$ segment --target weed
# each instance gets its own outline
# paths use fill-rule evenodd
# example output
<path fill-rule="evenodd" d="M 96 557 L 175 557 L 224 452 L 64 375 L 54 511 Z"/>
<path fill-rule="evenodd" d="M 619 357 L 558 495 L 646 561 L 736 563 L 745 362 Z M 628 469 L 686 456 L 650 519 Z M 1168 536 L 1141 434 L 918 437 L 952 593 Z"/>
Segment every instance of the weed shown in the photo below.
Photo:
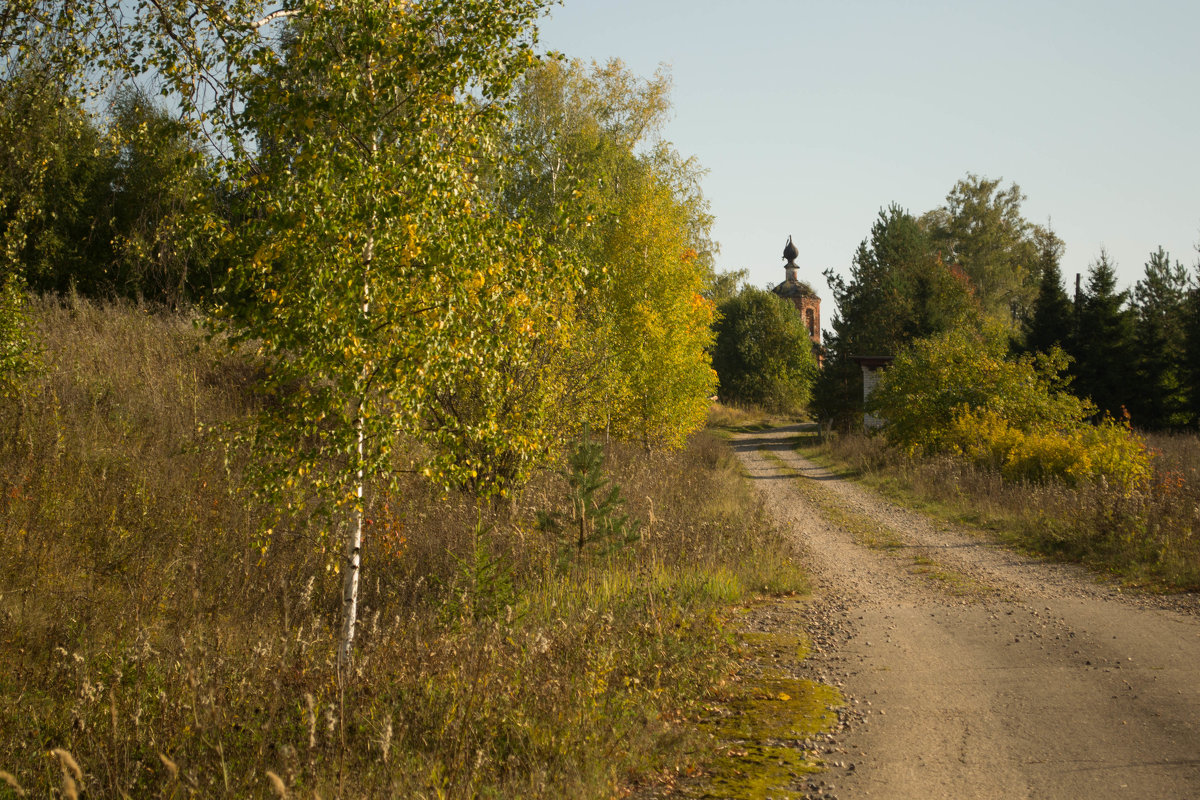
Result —
<path fill-rule="evenodd" d="M 0 439 L 0 743 L 0 793 L 63 794 L 67 777 L 85 797 L 206 796 L 332 796 L 585 798 L 613 796 L 637 776 L 668 771 L 687 757 L 689 736 L 680 725 L 727 669 L 733 650 L 725 624 L 730 604 L 805 586 L 782 532 L 771 527 L 724 443 L 702 432 L 680 453 L 651 453 L 617 444 L 603 449 L 603 478 L 622 488 L 620 513 L 646 522 L 617 555 L 576 560 L 571 570 L 557 569 L 561 538 L 536 529 L 537 509 L 571 509 L 572 491 L 559 474 L 542 474 L 509 503 L 481 509 L 475 497 L 439 491 L 412 474 L 394 495 L 369 498 L 361 604 L 364 623 L 354 671 L 340 676 L 336 668 L 340 581 L 321 520 L 263 505 L 248 488 L 246 457 L 197 433 L 243 418 L 263 399 L 253 391 L 254 359 L 206 342 L 186 315 L 158 315 L 138 306 L 35 301 L 30 318 L 43 355 L 20 403 L 2 400 Z M 77 772 L 45 755 L 56 748 L 72 754 Z M 265 518 L 276 522 L 269 541 L 255 537 Z"/>
<path fill-rule="evenodd" d="M 1115 576 L 1128 583 L 1165 591 L 1191 591 L 1200 588 L 1200 460 L 1196 435 L 1147 435 L 1152 470 L 1146 485 L 1133 489 L 1101 479 L 1090 481 L 1043 480 L 1036 482 L 1006 480 L 1000 472 L 984 469 L 954 457 L 907 457 L 888 447 L 877 437 L 847 434 L 819 444 L 812 436 L 800 445 L 805 454 L 852 475 L 899 501 L 953 521 L 987 528 L 1020 548 L 1055 558 L 1085 562 L 1098 571 Z"/>

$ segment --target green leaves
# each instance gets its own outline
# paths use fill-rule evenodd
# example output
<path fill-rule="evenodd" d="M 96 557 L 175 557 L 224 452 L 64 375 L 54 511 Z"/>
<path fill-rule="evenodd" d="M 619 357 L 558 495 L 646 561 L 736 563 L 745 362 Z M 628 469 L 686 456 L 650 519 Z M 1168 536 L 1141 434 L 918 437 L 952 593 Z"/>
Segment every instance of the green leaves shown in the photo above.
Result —
<path fill-rule="evenodd" d="M 772 412 L 797 413 L 807 406 L 818 367 L 812 353 L 812 343 L 801 317 L 790 301 L 762 289 L 746 288 L 720 306 L 720 318 L 716 324 L 713 364 L 719 378 L 720 398 L 726 402 L 758 405 Z"/>
<path fill-rule="evenodd" d="M 987 179 L 969 173 L 966 178 L 958 181 L 947 196 L 946 205 L 923 216 L 922 222 L 947 261 L 960 267 L 969 277 L 984 311 L 1010 324 L 1024 317 L 1038 287 L 1038 247 L 1035 236 L 1039 229 L 1021 216 L 1021 205 L 1026 198 L 1015 183 L 1002 189 L 1000 179 Z"/>
<path fill-rule="evenodd" d="M 490 214 L 478 183 L 477 160 L 493 149 L 500 115 L 477 94 L 504 95 L 527 58 L 522 42 L 511 37 L 527 28 L 538 4 L 495 1 L 461 5 L 388 3 L 301 4 L 272 60 L 254 62 L 240 80 L 246 104 L 238 119 L 249 160 L 230 161 L 227 168 L 238 180 L 229 238 L 237 248 L 217 313 L 238 339 L 256 342 L 270 362 L 275 387 L 291 387 L 280 403 L 298 406 L 271 426 L 282 441 L 304 438 L 310 448 L 290 446 L 278 454 L 296 459 L 308 453 L 316 463 L 327 449 L 344 452 L 361 427 L 367 446 L 340 475 L 345 487 L 356 483 L 359 468 L 386 481 L 397 434 L 411 435 L 430 444 L 430 477 L 492 493 L 517 475 L 489 473 L 484 464 L 488 446 L 508 433 L 495 414 L 481 406 L 462 414 L 446 414 L 437 399 L 470 383 L 481 403 L 506 376 L 501 370 L 528 359 L 528 333 L 550 315 L 543 307 L 556 285 L 554 265 L 543 260 L 537 239 L 521 236 L 519 223 Z M 523 454 L 542 445 L 533 435 L 509 443 Z M 296 426 L 296 419 L 325 422 Z"/>
<path fill-rule="evenodd" d="M 22 285 L 18 277 L 10 273 L 4 276 L 0 285 L 0 400 L 8 400 L 21 394 L 25 376 L 35 369 L 39 363 L 38 346 L 29 316 Z"/>
<path fill-rule="evenodd" d="M 1096 408 L 1066 391 L 1066 380 L 1060 377 L 1067 365 L 1067 357 L 1056 347 L 1049 353 L 1008 358 L 1004 327 L 996 322 L 981 334 L 959 330 L 918 341 L 899 355 L 881 379 L 867 406 L 885 421 L 884 433 L 889 443 L 911 454 L 959 456 L 1016 481 L 1060 480 L 1071 483 L 1103 479 L 1127 492 L 1143 486 L 1150 476 L 1149 458 L 1143 443 L 1124 425 L 1106 417 L 1096 426 L 1087 421 Z"/>
<path fill-rule="evenodd" d="M 879 212 L 868 236 L 854 254 L 848 281 L 830 271 L 826 272 L 837 308 L 826 343 L 827 357 L 815 390 L 815 405 L 825 419 L 837 419 L 841 426 L 859 425 L 862 399 L 861 371 L 853 356 L 891 356 L 911 340 L 977 322 L 980 309 L 965 272 L 952 266 L 938 253 L 929 234 L 911 214 L 895 204 Z"/>
<path fill-rule="evenodd" d="M 963 411 L 990 411 L 1023 430 L 1059 430 L 1080 424 L 1095 408 L 1066 392 L 1066 381 L 1060 376 L 1067 366 L 1067 358 L 1057 347 L 1048 354 L 1024 355 L 1013 359 L 1007 358 L 1007 341 L 1002 328 L 993 326 L 982 332 L 959 329 L 918 341 L 898 355 L 893 365 L 885 372 L 867 406 L 887 423 L 885 430 L 889 441 L 908 451 L 932 453 L 945 452 L 951 445 L 950 432 L 954 418 Z"/>

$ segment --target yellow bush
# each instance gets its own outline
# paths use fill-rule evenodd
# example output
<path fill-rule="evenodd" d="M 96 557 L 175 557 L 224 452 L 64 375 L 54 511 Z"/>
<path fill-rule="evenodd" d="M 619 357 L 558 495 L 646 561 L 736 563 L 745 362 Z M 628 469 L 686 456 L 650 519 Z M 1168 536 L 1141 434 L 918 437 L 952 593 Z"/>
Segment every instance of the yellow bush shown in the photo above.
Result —
<path fill-rule="evenodd" d="M 1039 431 L 1022 435 L 1016 445 L 1008 455 L 1002 472 L 1006 479 L 1039 482 L 1056 478 L 1073 485 L 1091 476 L 1093 460 L 1077 431 Z"/>
<path fill-rule="evenodd" d="M 1152 476 L 1151 457 L 1144 441 L 1131 431 L 1127 422 L 1118 422 L 1106 417 L 1100 425 L 1089 427 L 1082 431 L 1084 442 L 1093 460 L 1092 477 L 1104 477 L 1110 484 L 1114 484 L 1127 492 L 1146 487 Z"/>
<path fill-rule="evenodd" d="M 1041 428 L 1025 431 L 1012 426 L 1000 413 L 989 409 L 974 410 L 964 405 L 956 409 L 945 433 L 946 449 L 978 466 L 999 471 L 1006 480 L 1041 482 L 1058 478 L 1073 486 L 1082 482 L 1103 480 L 1115 488 L 1128 492 L 1144 486 L 1151 476 L 1150 458 L 1144 444 L 1126 425 L 1106 418 L 1099 426 L 1083 422 L 1064 429 Z"/>
<path fill-rule="evenodd" d="M 985 329 L 979 332 L 958 330 L 915 342 L 897 357 L 873 394 L 868 408 L 887 421 L 883 432 L 890 444 L 911 455 L 952 454 L 1000 474 L 1005 480 L 1039 482 L 1059 479 L 1070 485 L 1099 481 L 1126 493 L 1145 486 L 1151 475 L 1150 459 L 1143 442 L 1124 424 L 1107 418 L 1097 425 L 1087 421 L 1095 412 L 1095 406 L 1070 394 L 1062 374 L 1069 360 L 1057 347 L 1048 354 L 1010 358 L 1006 334 L 1001 329 Z"/>
<path fill-rule="evenodd" d="M 1001 471 L 1010 454 L 1017 446 L 1022 435 L 1021 431 L 1013 428 L 1003 416 L 990 409 L 974 410 L 966 405 L 960 405 L 954 412 L 945 435 L 950 453 L 962 456 L 978 466 Z"/>

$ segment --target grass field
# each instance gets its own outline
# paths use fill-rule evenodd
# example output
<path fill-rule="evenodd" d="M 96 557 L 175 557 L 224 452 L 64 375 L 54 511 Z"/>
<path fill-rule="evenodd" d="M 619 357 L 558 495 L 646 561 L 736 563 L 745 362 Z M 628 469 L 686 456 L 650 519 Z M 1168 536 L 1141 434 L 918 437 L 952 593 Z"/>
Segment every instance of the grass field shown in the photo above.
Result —
<path fill-rule="evenodd" d="M 539 510 L 570 513 L 565 479 L 553 469 L 542 474 L 512 502 L 495 507 L 412 480 L 393 496 L 372 498 L 365 546 L 359 651 L 350 673 L 336 669 L 340 581 L 331 524 L 262 506 L 246 483 L 243 458 L 198 434 L 200 428 L 242 418 L 254 405 L 252 361 L 205 341 L 188 318 L 133 307 L 43 301 L 34 305 L 43 366 L 0 418 L 0 795 L 111 797 L 607 797 L 690 763 L 689 718 L 730 665 L 734 650 L 725 623 L 731 608 L 760 596 L 802 590 L 805 581 L 781 535 L 768 524 L 724 444 L 710 432 L 699 432 L 684 451 L 656 454 L 614 444 L 607 449 L 606 474 L 622 488 L 628 514 L 641 521 L 641 540 L 608 553 L 576 553 L 534 523 Z"/>

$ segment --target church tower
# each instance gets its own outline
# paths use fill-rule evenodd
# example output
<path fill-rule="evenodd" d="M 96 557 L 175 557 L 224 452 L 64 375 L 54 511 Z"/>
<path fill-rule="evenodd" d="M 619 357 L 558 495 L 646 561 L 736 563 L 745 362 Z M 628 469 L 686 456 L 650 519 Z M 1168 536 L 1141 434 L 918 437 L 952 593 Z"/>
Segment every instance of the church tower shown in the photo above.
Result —
<path fill-rule="evenodd" d="M 790 235 L 783 251 L 785 262 L 785 280 L 772 289 L 774 293 L 792 302 L 803 321 L 812 343 L 813 354 L 820 365 L 821 359 L 820 299 L 809 284 L 798 279 L 799 266 L 794 262 L 799 253 Z"/>

